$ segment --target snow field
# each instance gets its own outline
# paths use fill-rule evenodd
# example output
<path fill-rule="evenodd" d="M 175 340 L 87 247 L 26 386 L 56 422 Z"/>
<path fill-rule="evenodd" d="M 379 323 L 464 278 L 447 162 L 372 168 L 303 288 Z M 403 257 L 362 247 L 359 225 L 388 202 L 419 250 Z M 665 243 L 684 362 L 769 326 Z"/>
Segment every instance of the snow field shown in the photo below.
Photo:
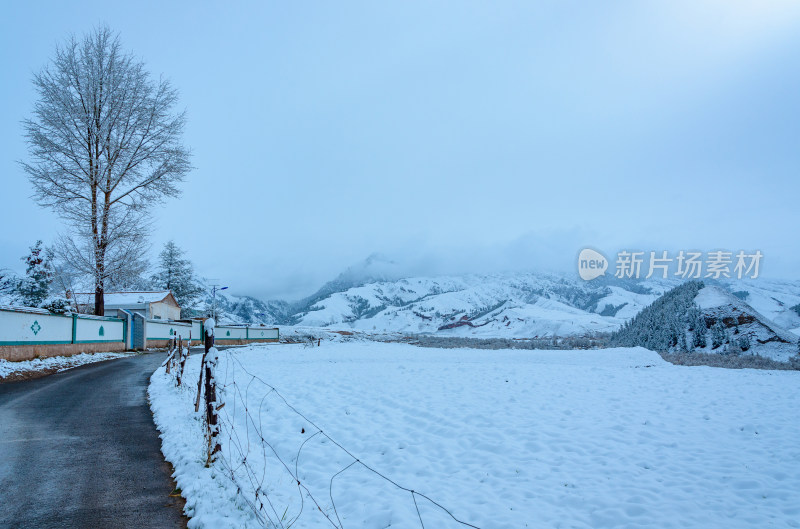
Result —
<path fill-rule="evenodd" d="M 430 502 L 392 485 L 355 461 L 334 442 L 400 485 L 429 496 L 461 520 L 482 528 L 559 527 L 800 527 L 800 420 L 800 373 L 674 366 L 642 348 L 589 351 L 496 351 L 423 349 L 403 344 L 325 343 L 317 348 L 289 345 L 254 346 L 221 352 L 219 369 L 223 456 L 211 469 L 205 469 L 201 419 L 192 411 L 200 358 L 194 354 L 187 363 L 187 386 L 177 389 L 161 368 L 153 376 L 149 393 L 165 456 L 175 467 L 175 477 L 186 498 L 191 527 L 258 527 L 267 522 L 279 527 L 423 527 L 464 527 Z M 280 396 L 325 433 L 290 409 Z M 310 494 L 296 485 L 295 474 Z"/>

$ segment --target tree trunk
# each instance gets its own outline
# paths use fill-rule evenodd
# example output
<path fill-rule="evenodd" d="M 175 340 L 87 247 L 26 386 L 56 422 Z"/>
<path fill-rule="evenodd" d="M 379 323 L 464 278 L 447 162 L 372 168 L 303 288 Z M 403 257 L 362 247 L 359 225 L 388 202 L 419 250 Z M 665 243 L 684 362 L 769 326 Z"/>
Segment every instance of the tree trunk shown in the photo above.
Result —
<path fill-rule="evenodd" d="M 96 262 L 95 260 L 95 315 L 100 316 L 104 316 L 104 294 L 105 272 L 105 252 L 103 248 L 95 249 Z"/>
<path fill-rule="evenodd" d="M 98 316 L 104 316 L 104 291 L 101 278 L 98 284 L 95 285 L 95 305 L 94 314 Z"/>

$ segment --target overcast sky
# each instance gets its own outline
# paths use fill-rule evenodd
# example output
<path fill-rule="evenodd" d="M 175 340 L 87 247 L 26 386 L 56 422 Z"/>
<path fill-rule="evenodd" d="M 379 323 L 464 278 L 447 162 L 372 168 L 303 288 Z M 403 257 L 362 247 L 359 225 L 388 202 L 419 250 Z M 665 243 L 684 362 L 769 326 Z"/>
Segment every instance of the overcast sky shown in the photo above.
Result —
<path fill-rule="evenodd" d="M 798 279 L 800 264 L 797 229 L 800 224 L 800 3 L 793 0 L 618 2 L 164 2 L 16 2 L 5 6 L 0 21 L 0 175 L 0 266 L 22 271 L 20 258 L 38 237 L 50 243 L 63 225 L 53 214 L 33 204 L 30 185 L 16 161 L 27 159 L 20 121 L 29 115 L 36 97 L 30 77 L 48 62 L 58 42 L 104 23 L 120 33 L 124 47 L 143 59 L 152 73 L 170 78 L 189 114 L 184 142 L 194 150 L 193 170 L 185 182 L 182 197 L 154 211 L 153 254 L 169 238 L 186 250 L 200 274 L 231 286 L 232 291 L 267 298 L 296 298 L 308 294 L 348 266 L 375 252 L 412 264 L 415 274 L 573 266 L 578 250 L 587 244 L 612 254 L 621 248 L 762 250 L 764 274 Z"/>

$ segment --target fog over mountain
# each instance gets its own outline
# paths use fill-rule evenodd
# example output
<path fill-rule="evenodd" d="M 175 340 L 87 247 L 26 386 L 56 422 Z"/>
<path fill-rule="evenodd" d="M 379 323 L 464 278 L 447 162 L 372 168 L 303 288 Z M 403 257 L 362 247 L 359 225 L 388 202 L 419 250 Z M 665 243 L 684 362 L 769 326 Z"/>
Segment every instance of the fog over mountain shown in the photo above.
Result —
<path fill-rule="evenodd" d="M 617 331 L 666 292 L 685 283 L 678 279 L 621 280 L 610 274 L 592 281 L 582 281 L 573 275 L 548 272 L 517 272 L 406 277 L 396 262 L 378 255 L 373 255 L 362 262 L 348 268 L 313 294 L 298 301 L 262 301 L 252 297 L 240 297 L 224 293 L 218 294 L 218 302 L 223 319 L 234 322 L 258 322 L 267 324 L 296 325 L 374 332 L 424 333 L 445 336 L 523 338 L 558 336 L 587 336 Z M 727 292 L 731 311 L 753 315 L 761 329 L 772 329 L 787 345 L 779 354 L 785 356 L 794 346 L 786 332 L 790 330 L 800 334 L 800 282 L 771 279 L 740 280 L 739 279 L 704 280 L 708 291 Z M 762 330 L 753 330 L 753 343 L 764 339 Z M 708 308 L 707 320 L 713 323 L 719 318 Z M 751 333 L 743 320 L 742 333 Z M 668 321 L 662 314 L 653 321 Z"/>
<path fill-rule="evenodd" d="M 376 251 L 397 262 L 408 277 L 534 271 L 574 272 L 574 255 L 585 245 L 603 250 L 760 249 L 765 253 L 764 274 L 796 278 L 800 255 L 791 230 L 800 220 L 796 202 L 799 164 L 796 133 L 800 112 L 800 70 L 792 67 L 800 51 L 800 3 L 785 0 L 746 2 L 677 0 L 671 2 L 580 6 L 534 2 L 457 5 L 410 2 L 402 8 L 383 3 L 321 5 L 299 17 L 289 7 L 260 3 L 193 8 L 189 24 L 185 5 L 160 2 L 158 17 L 143 17 L 140 2 L 100 3 L 81 10 L 68 3 L 17 3 L 0 21 L 6 79 L 0 88 L 0 165 L 4 200 L 0 223 L 17 228 L 0 233 L 0 266 L 21 273 L 19 259 L 38 238 L 50 245 L 64 224 L 36 204 L 20 162 L 29 159 L 21 122 L 30 115 L 37 97 L 30 75 L 48 63 L 55 44 L 102 21 L 119 32 L 123 46 L 145 60 L 149 72 L 166 77 L 180 92 L 180 107 L 188 109 L 185 142 L 194 152 L 193 170 L 181 187 L 182 196 L 152 211 L 154 253 L 170 238 L 193 260 L 199 273 L 219 280 L 237 294 L 296 301 L 310 295 L 349 266 Z"/>

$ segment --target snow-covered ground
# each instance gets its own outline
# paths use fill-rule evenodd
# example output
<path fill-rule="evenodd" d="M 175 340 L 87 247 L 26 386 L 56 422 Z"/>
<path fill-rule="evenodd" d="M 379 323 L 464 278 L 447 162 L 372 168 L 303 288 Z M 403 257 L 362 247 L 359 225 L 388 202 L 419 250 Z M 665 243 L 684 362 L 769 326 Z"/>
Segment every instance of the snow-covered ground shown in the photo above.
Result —
<path fill-rule="evenodd" d="M 674 366 L 642 348 L 587 351 L 497 351 L 420 349 L 405 344 L 323 343 L 321 347 L 286 345 L 253 346 L 221 352 L 218 373 L 221 384 L 222 458 L 206 470 L 201 418 L 192 411 L 200 358 L 194 354 L 187 363 L 186 385 L 179 390 L 161 368 L 152 377 L 149 396 L 166 458 L 174 464 L 176 480 L 186 499 L 191 528 L 260 527 L 251 505 L 278 527 L 339 527 L 349 528 L 418 527 L 435 528 L 464 527 L 419 494 L 429 496 L 459 519 L 481 528 L 562 527 L 634 527 L 673 528 L 800 527 L 800 373 Z M 367 469 L 361 462 L 418 494 L 412 495 Z"/>
<path fill-rule="evenodd" d="M 98 353 L 84 353 L 68 356 L 60 356 L 44 358 L 15 362 L 9 362 L 0 358 L 0 380 L 8 377 L 11 375 L 17 375 L 41 371 L 52 371 L 59 372 L 85 364 L 134 355 L 135 353 L 102 352 Z"/>

